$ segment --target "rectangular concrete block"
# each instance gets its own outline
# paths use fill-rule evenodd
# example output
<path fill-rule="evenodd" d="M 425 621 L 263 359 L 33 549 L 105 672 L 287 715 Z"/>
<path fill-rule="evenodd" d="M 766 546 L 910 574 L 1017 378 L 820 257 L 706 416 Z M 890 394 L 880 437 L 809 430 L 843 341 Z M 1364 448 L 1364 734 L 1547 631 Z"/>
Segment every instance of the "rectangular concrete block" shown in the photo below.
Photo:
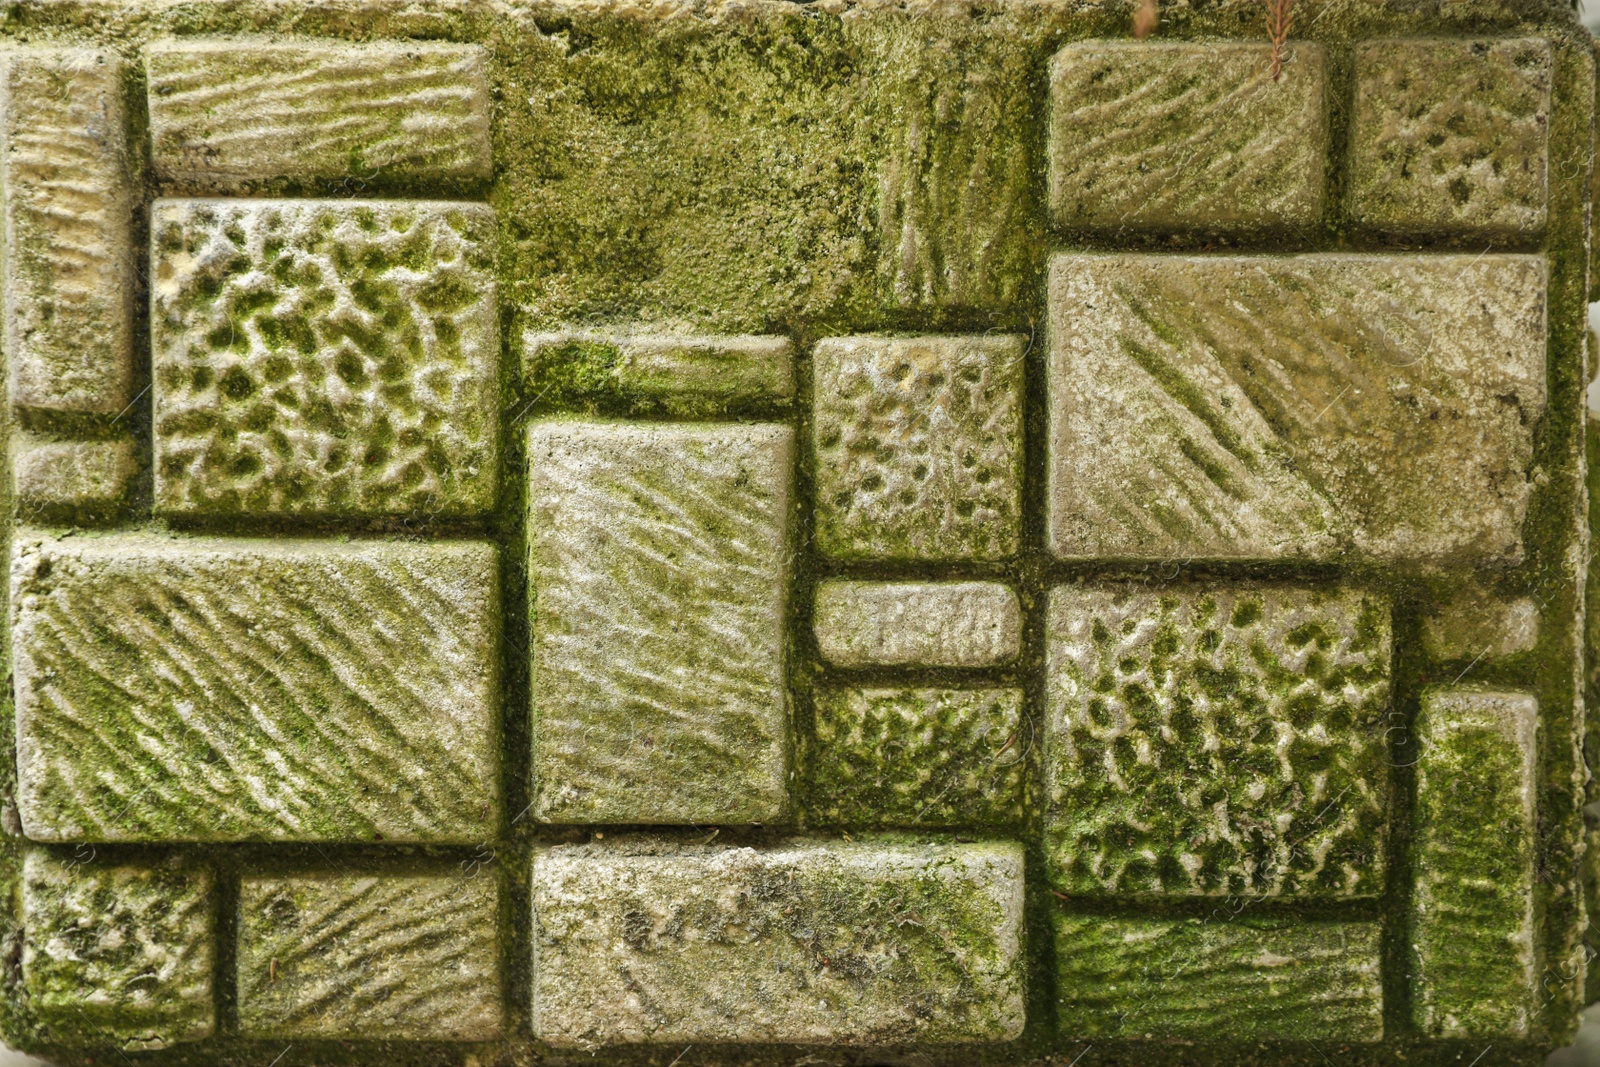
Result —
<path fill-rule="evenodd" d="M 1025 712 L 1023 691 L 1010 688 L 864 688 L 827 686 L 814 695 L 815 740 L 808 767 L 809 815 L 815 825 L 866 827 L 1002 826 L 1019 824 L 1026 818 L 1034 729 Z"/>
<path fill-rule="evenodd" d="M 497 883 L 494 869 L 473 867 L 440 875 L 364 875 L 345 872 L 289 878 L 254 877 L 243 880 L 239 898 L 238 1007 L 240 1032 L 250 1037 L 478 1041 L 499 1037 L 502 1017 Z"/>
<path fill-rule="evenodd" d="M 1265 43 L 1178 42 L 1093 40 L 1071 43 L 1056 54 L 1051 70 L 1049 126 L 1050 205 L 1055 224 L 1063 228 L 1117 231 L 1203 231 L 1296 230 L 1318 226 L 1323 210 L 1327 129 L 1323 48 L 1302 42 L 1287 47 L 1280 79 L 1271 77 L 1271 46 Z"/>
<path fill-rule="evenodd" d="M 496 223 L 486 204 L 435 201 L 165 200 L 152 207 L 152 308 L 156 506 L 168 513 L 317 516 L 378 515 L 476 516 L 494 509 L 499 477 L 499 345 L 494 264 Z"/>
<path fill-rule="evenodd" d="M 138 471 L 135 443 L 130 437 L 105 440 L 61 440 L 20 433 L 12 441 L 12 471 L 17 515 L 22 522 L 66 516 L 89 516 L 113 513 L 127 504 L 132 482 Z"/>
<path fill-rule="evenodd" d="M 560 331 L 523 334 L 523 375 L 525 392 L 545 402 L 580 406 L 608 403 L 633 411 L 684 416 L 741 409 L 791 400 L 796 391 L 793 342 L 784 336 L 684 336 L 622 332 Z"/>
<path fill-rule="evenodd" d="M 68 1046 L 106 1046 L 125 1051 L 151 1051 L 210 1037 L 215 1025 L 212 970 L 216 904 L 212 876 L 206 868 L 172 858 L 152 865 L 98 859 L 90 852 L 63 856 L 41 851 L 29 852 L 24 864 L 21 895 L 22 983 L 30 1007 L 50 1037 Z"/>
<path fill-rule="evenodd" d="M 823 555 L 851 560 L 997 560 L 1016 554 L 1020 545 L 1023 361 L 1027 338 L 995 334 L 978 336 L 890 337 L 834 337 L 817 342 L 813 354 L 816 485 L 816 543 Z"/>
<path fill-rule="evenodd" d="M 1320 254 L 1286 257 L 1119 255 L 1060 255 L 1052 263 L 1049 293 L 1051 321 L 1048 534 L 1051 550 L 1061 558 L 1331 559 L 1346 555 L 1443 563 L 1492 563 L 1520 559 L 1533 456 L 1533 429 L 1546 405 L 1546 266 L 1539 256 Z"/>
<path fill-rule="evenodd" d="M 785 674 L 785 610 L 789 570 L 788 528 L 794 465 L 794 430 L 778 424 L 639 424 L 556 420 L 534 423 L 528 431 L 534 813 L 542 821 L 561 823 L 709 823 L 769 821 L 782 812 L 787 800 L 789 708 Z"/>
<path fill-rule="evenodd" d="M 1540 997 L 1534 940 L 1537 832 L 1538 705 L 1532 694 L 1441 687 L 1424 693 L 1417 728 L 1415 831 L 1412 850 L 1415 877 L 1412 902 L 1413 1000 L 1416 1025 L 1428 1035 L 1452 1038 L 1515 1038 L 1528 1034 Z"/>
<path fill-rule="evenodd" d="M 0 52 L 0 180 L 4 203 L 4 335 L 12 405 L 50 410 L 117 414 L 130 402 L 134 372 L 133 298 L 136 264 L 132 241 L 132 179 L 126 141 L 122 62 L 114 52 L 82 48 L 25 48 Z"/>
<path fill-rule="evenodd" d="M 1303 918 L 1267 919 L 1237 915 L 1221 907 L 1216 914 L 1201 918 L 1128 918 L 1115 916 L 1056 914 L 1057 1024 L 1062 1035 L 1076 1040 L 1181 1039 L 1238 1043 L 1262 1041 L 1371 1042 L 1383 1039 L 1380 926 L 1375 922 L 1334 922 Z"/>
<path fill-rule="evenodd" d="M 1538 39 L 1403 39 L 1364 41 L 1356 48 L 1356 85 L 1348 193 L 1352 218 L 1361 225 L 1399 233 L 1464 234 L 1511 237 L 1541 233 L 1547 221 L 1548 143 L 1553 67 L 1551 43 Z"/>
<path fill-rule="evenodd" d="M 153 165 L 159 177 L 190 187 L 216 187 L 253 180 L 287 179 L 487 179 L 490 175 L 488 58 L 481 46 L 421 41 L 390 41 L 359 45 L 343 42 L 187 39 L 156 41 L 145 49 Z"/>
<path fill-rule="evenodd" d="M 19 774 L 18 805 L 27 836 L 43 841 L 359 841 L 469 843 L 493 837 L 499 805 L 498 563 L 495 547 L 473 542 L 271 541 L 120 534 L 56 539 L 22 535 L 13 544 L 11 595 Z"/>
<path fill-rule="evenodd" d="M 1162 591 L 1134 585 L 1060 585 L 1051 594 L 1047 627 L 1047 680 L 1045 724 L 1046 852 L 1051 879 L 1062 892 L 1091 898 L 1162 895 L 1359 897 L 1379 894 L 1383 881 L 1385 824 L 1388 817 L 1390 608 L 1385 598 L 1351 588 L 1320 589 L 1248 583 L 1211 583 Z"/>
<path fill-rule="evenodd" d="M 762 850 L 627 841 L 551 848 L 536 854 L 533 869 L 534 951 L 533 1036 L 556 1047 L 589 1049 L 618 1044 L 714 1044 L 731 1042 L 898 1046 L 1014 1039 L 1023 1029 L 1025 1004 L 1022 958 L 1024 856 L 1020 846 L 998 842 L 961 845 L 797 842 Z"/>
<path fill-rule="evenodd" d="M 1014 590 L 1003 584 L 991 582 L 881 582 L 825 580 L 816 587 L 812 620 L 819 648 L 825 660 L 842 667 L 893 666 L 956 667 L 978 668 L 998 665 L 1014 659 L 1020 651 L 1022 623 L 1020 603 Z"/>

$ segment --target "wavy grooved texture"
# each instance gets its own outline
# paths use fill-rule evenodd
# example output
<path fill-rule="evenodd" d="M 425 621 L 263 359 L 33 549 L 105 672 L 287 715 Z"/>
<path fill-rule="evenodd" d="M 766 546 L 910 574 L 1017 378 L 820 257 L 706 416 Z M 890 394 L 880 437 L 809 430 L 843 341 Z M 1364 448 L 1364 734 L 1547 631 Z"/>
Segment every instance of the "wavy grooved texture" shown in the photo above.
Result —
<path fill-rule="evenodd" d="M 215 1027 L 212 988 L 213 897 L 211 876 L 208 871 L 174 862 L 149 867 L 109 865 L 58 859 L 33 851 L 24 862 L 21 917 L 26 934 L 22 957 L 23 983 L 33 1010 L 56 1037 L 80 1044 L 107 1041 L 124 1050 L 152 1050 L 208 1037 Z"/>
<path fill-rule="evenodd" d="M 1226 914 L 1214 919 L 1129 919 L 1095 915 L 1056 915 L 1057 1017 L 1061 1033 L 1074 1039 L 1183 1038 L 1237 1043 L 1271 1041 L 1377 1042 L 1383 1035 L 1379 924 L 1364 922 L 1336 923 L 1302 919 L 1263 920 Z"/>
<path fill-rule="evenodd" d="M 1159 595 L 1132 587 L 1058 587 L 1052 595 L 1048 625 L 1048 680 L 1046 726 L 1047 847 L 1052 879 L 1063 891 L 1091 896 L 1157 894 L 1371 896 L 1382 883 L 1382 839 L 1387 807 L 1386 725 L 1390 641 L 1388 604 L 1363 593 L 1242 585 Z"/>
<path fill-rule="evenodd" d="M 1052 71 L 1050 117 L 1050 196 L 1057 225 L 1098 229 L 1282 228 L 1316 226 L 1321 216 L 1324 191 L 1324 55 L 1320 45 L 1290 45 L 1281 81 L 1274 82 L 1268 73 L 1271 48 L 1265 45 L 1094 41 L 1069 45 L 1057 54 Z"/>
<path fill-rule="evenodd" d="M 627 838 L 599 845 L 554 847 L 536 854 L 533 873 L 534 947 L 533 1029 L 535 1037 L 558 1047 L 590 1048 L 628 1043 L 786 1042 L 803 1044 L 890 1045 L 1006 1040 L 1020 1035 L 1026 1011 L 1022 968 L 1023 852 L 1015 844 L 850 844 L 798 841 L 770 849 L 698 847 Z"/>
<path fill-rule="evenodd" d="M 820 340 L 814 351 L 817 546 L 825 555 L 850 559 L 996 560 L 1015 554 L 1020 542 L 1021 424 L 1025 337 L 1000 335 L 900 338 L 844 337 Z"/>
<path fill-rule="evenodd" d="M 241 179 L 403 176 L 412 179 L 487 178 L 491 171 L 486 53 L 478 46 L 414 42 L 369 45 L 198 41 L 165 41 L 151 45 L 146 52 L 153 161 L 160 176 L 204 184 Z"/>
<path fill-rule="evenodd" d="M 5 345 L 10 366 L 11 400 L 15 405 L 75 411 L 118 413 L 129 403 L 133 373 L 131 190 L 127 165 L 122 97 L 123 65 L 114 53 L 77 49 L 17 49 L 0 58 L 3 152 L 0 156 L 0 185 L 4 186 L 5 272 Z"/>
<path fill-rule="evenodd" d="M 239 1013 L 241 1030 L 248 1035 L 354 1037 L 397 1039 L 488 1040 L 498 1036 L 501 1018 L 496 874 L 481 869 L 472 875 L 365 877 L 352 876 L 245 880 L 240 892 Z"/>
<path fill-rule="evenodd" d="M 784 676 L 784 609 L 787 582 L 786 539 L 793 457 L 793 429 L 776 425 L 663 425 L 551 421 L 529 428 L 531 578 L 533 593 L 533 706 L 535 811 L 548 822 L 681 823 L 767 821 L 782 809 L 786 793 L 788 701 Z"/>
<path fill-rule="evenodd" d="M 1418 724 L 1412 920 L 1414 1014 L 1423 1033 L 1451 1038 L 1525 1036 L 1537 1013 L 1540 994 L 1534 940 L 1535 914 L 1538 704 L 1532 694 L 1443 687 L 1424 693 Z"/>
<path fill-rule="evenodd" d="M 1520 558 L 1535 424 L 1545 406 L 1545 264 L 1540 256 L 1421 256 L 1334 254 L 1287 257 L 1057 256 L 1051 270 L 1049 539 L 1054 553 L 1066 558 L 1327 558 L 1341 554 L 1454 562 Z"/>
<path fill-rule="evenodd" d="M 1469 232 L 1515 235 L 1542 231 L 1547 217 L 1548 134 L 1553 58 L 1548 40 L 1456 40 L 1364 41 L 1356 50 L 1357 83 L 1353 121 L 1350 198 L 1352 216 L 1360 223 L 1387 229 L 1458 234 Z"/>
<path fill-rule="evenodd" d="M 435 544 L 225 541 L 120 535 L 88 539 L 19 542 L 11 571 L 20 768 L 19 805 L 28 835 L 38 840 L 165 841 L 202 840 L 359 840 L 471 842 L 493 833 L 498 797 L 497 559 L 492 546 L 468 543 Z"/>
<path fill-rule="evenodd" d="M 170 512 L 312 515 L 421 513 L 448 516 L 483 514 L 494 506 L 499 472 L 498 366 L 493 213 L 483 204 L 418 201 L 177 200 L 156 202 L 152 221 L 154 366 L 157 506 Z"/>

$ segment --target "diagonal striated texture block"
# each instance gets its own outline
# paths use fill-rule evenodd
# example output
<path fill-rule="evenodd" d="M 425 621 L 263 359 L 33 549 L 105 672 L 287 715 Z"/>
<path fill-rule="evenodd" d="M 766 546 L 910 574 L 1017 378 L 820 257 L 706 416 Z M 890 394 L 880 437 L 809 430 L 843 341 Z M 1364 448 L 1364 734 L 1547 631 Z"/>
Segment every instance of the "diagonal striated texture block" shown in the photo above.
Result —
<path fill-rule="evenodd" d="M 18 804 L 27 836 L 46 841 L 325 841 L 476 842 L 493 833 L 498 809 L 498 562 L 494 547 L 478 543 L 307 542 L 189 539 L 128 534 L 55 540 L 23 537 L 14 546 L 11 590 L 19 769 Z"/>
<path fill-rule="evenodd" d="M 22 877 L 22 982 L 33 1010 L 55 1038 L 70 1046 L 110 1044 L 124 1051 L 157 1050 L 210 1037 L 215 1027 L 212 979 L 215 899 L 209 870 L 173 859 L 153 866 L 79 861 L 36 851 L 27 854 Z"/>
<path fill-rule="evenodd" d="M 1058 586 L 1051 595 L 1047 628 L 1047 706 L 1045 726 L 1046 844 L 1051 878 L 1060 890 L 1083 895 L 1373 896 L 1383 883 L 1383 826 L 1387 815 L 1390 621 L 1385 599 L 1353 590 L 1241 584 L 1150 591 L 1134 586 Z"/>
<path fill-rule="evenodd" d="M 118 413 L 130 402 L 134 372 L 132 208 L 134 197 L 126 142 L 122 63 L 115 53 L 82 48 L 27 48 L 0 53 L 0 184 L 4 191 L 4 337 L 13 405 L 78 412 Z"/>
<path fill-rule="evenodd" d="M 486 1040 L 499 1036 L 502 1016 L 498 934 L 498 894 L 494 872 L 475 869 L 473 874 L 372 876 L 352 875 L 245 879 L 240 890 L 238 977 L 239 1027 L 246 1036 Z"/>
<path fill-rule="evenodd" d="M 152 322 L 157 507 L 166 512 L 268 515 L 479 515 L 494 508 L 499 476 L 499 349 L 494 266 L 495 219 L 483 204 L 424 201 L 158 200 L 152 209 Z"/>
<path fill-rule="evenodd" d="M 1068 228 L 1159 231 L 1192 230 L 1310 229 L 1318 224 L 1323 210 L 1326 131 L 1324 53 L 1320 44 L 1290 45 L 1280 81 L 1271 79 L 1271 46 L 1255 43 L 1087 41 L 1067 45 L 1056 55 L 1051 71 L 1049 133 L 1050 202 L 1055 224 Z"/>
<path fill-rule="evenodd" d="M 1415 833 L 1412 849 L 1415 880 L 1411 924 L 1414 960 L 1412 980 L 1415 1023 L 1426 1034 L 1453 1038 L 1516 1037 L 1528 1034 L 1540 998 L 1534 940 L 1537 818 L 1538 704 L 1533 694 L 1442 687 L 1425 692 L 1417 725 Z"/>
<path fill-rule="evenodd" d="M 836 665 L 854 668 L 877 665 L 975 668 L 999 665 L 1017 657 L 1021 646 L 1022 612 L 1015 590 L 995 582 L 876 582 L 829 580 L 819 583 L 814 594 L 813 623 L 818 646 L 824 658 Z"/>
<path fill-rule="evenodd" d="M 1333 922 L 1296 918 L 1277 920 L 1237 917 L 1224 908 L 1220 916 L 1196 919 L 1153 919 L 1061 914 L 1054 916 L 1057 971 L 1057 1022 L 1062 1035 L 1077 1039 L 1179 1038 L 1230 1042 L 1277 1041 L 1371 1042 L 1383 1039 L 1380 927 L 1376 922 Z"/>
<path fill-rule="evenodd" d="M 1282 257 L 1058 255 L 1051 270 L 1049 544 L 1063 558 L 1331 558 L 1342 554 L 1451 563 L 1513 561 L 1521 557 L 1535 424 L 1545 408 L 1545 265 L 1542 257 L 1511 255 L 1329 255 Z"/>
<path fill-rule="evenodd" d="M 215 186 L 243 180 L 401 177 L 414 180 L 485 179 L 491 175 L 487 54 L 480 46 L 417 41 L 366 44 L 232 40 L 165 40 L 146 48 L 153 164 L 158 175 L 188 185 Z"/>
<path fill-rule="evenodd" d="M 794 456 L 794 430 L 783 425 L 673 425 L 548 421 L 528 429 L 530 577 L 533 597 L 532 658 L 534 812 L 548 822 L 689 823 L 767 821 L 781 813 L 786 799 L 788 730 L 784 626 L 789 564 L 787 541 Z"/>
<path fill-rule="evenodd" d="M 1015 555 L 1020 543 L 1023 369 L 1026 338 L 1010 335 L 828 338 L 818 342 L 813 353 L 816 480 L 816 542 L 822 554 L 842 559 L 993 560 Z"/>
<path fill-rule="evenodd" d="M 816 824 L 873 827 L 912 826 L 998 826 L 1019 824 L 1025 817 L 1034 728 L 1024 711 L 1024 694 L 1020 689 L 876 688 L 825 688 L 815 693 L 815 742 L 808 761 L 809 814 Z"/>
<path fill-rule="evenodd" d="M 800 841 L 767 850 L 681 846 L 648 840 L 551 848 L 535 855 L 533 876 L 534 946 L 533 1028 L 535 1037 L 558 1047 L 590 1048 L 627 1043 L 785 1042 L 803 1044 L 900 1045 L 1010 1039 L 1022 1033 L 1025 1003 L 1021 950 L 1024 858 L 1021 846 L 1005 843 L 911 846 L 871 842 L 848 844 Z"/>
<path fill-rule="evenodd" d="M 1549 41 L 1534 39 L 1445 40 L 1368 40 L 1356 48 L 1356 86 L 1348 198 L 1352 217 L 1359 223 L 1390 231 L 1503 235 L 1536 234 L 1544 229 L 1547 217 L 1548 134 L 1553 57 Z"/>

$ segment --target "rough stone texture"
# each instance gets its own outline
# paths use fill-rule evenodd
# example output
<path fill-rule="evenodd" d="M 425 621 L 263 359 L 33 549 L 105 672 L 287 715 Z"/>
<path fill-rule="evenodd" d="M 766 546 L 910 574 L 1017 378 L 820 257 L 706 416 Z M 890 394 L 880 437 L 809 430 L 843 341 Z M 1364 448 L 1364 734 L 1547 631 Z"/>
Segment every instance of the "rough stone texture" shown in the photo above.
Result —
<path fill-rule="evenodd" d="M 0 53 L 0 185 L 4 191 L 4 344 L 9 366 L 10 398 L 13 405 L 65 411 L 117 413 L 129 403 L 134 372 L 133 309 L 132 193 L 122 94 L 123 64 L 115 53 L 83 48 L 27 48 Z"/>
<path fill-rule="evenodd" d="M 206 869 L 173 860 L 152 866 L 61 858 L 35 851 L 26 858 L 22 887 L 23 984 L 33 1010 L 56 1038 L 71 1046 L 109 1044 L 124 1051 L 153 1050 L 206 1038 L 214 1031 L 212 982 L 214 906 L 211 875 Z"/>
<path fill-rule="evenodd" d="M 157 201 L 152 219 L 154 372 L 157 506 L 171 512 L 311 515 L 421 513 L 450 516 L 479 514 L 494 507 L 498 474 L 498 339 L 493 268 L 494 217 L 484 205 L 422 201 Z"/>
<path fill-rule="evenodd" d="M 1316 226 L 1323 211 L 1326 132 L 1324 54 L 1318 44 L 1289 45 L 1280 81 L 1270 78 L 1270 45 L 1250 43 L 1169 43 L 1125 40 L 1076 42 L 1058 52 L 1051 69 L 1049 133 L 1050 204 L 1056 225 L 1073 229 L 1158 231 L 1288 229 Z"/>
<path fill-rule="evenodd" d="M 1528 597 L 1503 597 L 1475 584 L 1464 584 L 1423 618 L 1422 634 L 1425 651 L 1437 661 L 1463 660 L 1490 661 L 1534 650 L 1538 637 L 1538 606 Z"/>
<path fill-rule="evenodd" d="M 1013 844 L 928 845 L 796 843 L 765 850 L 644 843 L 562 846 L 537 854 L 534 863 L 535 962 L 532 1018 L 535 1036 L 556 1046 L 586 1048 L 623 1043 L 791 1042 L 805 1044 L 920 1044 L 1012 1038 L 1023 1030 L 1025 1004 L 1022 964 L 1023 851 Z"/>
<path fill-rule="evenodd" d="M 715 412 L 792 399 L 795 393 L 793 341 L 782 336 L 683 336 L 582 331 L 527 332 L 523 339 L 523 374 L 526 393 L 551 403 L 581 404 L 586 399 L 617 401 L 632 409 L 682 415 Z"/>
<path fill-rule="evenodd" d="M 988 667 L 1011 661 L 1020 651 L 1022 620 L 1017 594 L 1007 585 L 990 582 L 877 582 L 829 580 L 819 584 L 814 595 L 813 624 L 821 655 L 835 665 L 849 667 L 880 665 L 942 667 Z"/>
<path fill-rule="evenodd" d="M 501 1021 L 497 890 L 494 872 L 474 868 L 470 875 L 459 871 L 437 876 L 325 876 L 245 879 L 240 890 L 238 985 L 240 1030 L 245 1034 L 281 1037 L 360 1037 L 388 1039 L 485 1040 L 499 1036 Z"/>
<path fill-rule="evenodd" d="M 1448 562 L 1496 562 L 1520 558 L 1535 426 L 1545 407 L 1545 265 L 1541 257 L 1493 254 L 1420 256 L 1326 254 L 1288 257 L 1062 255 L 1053 260 L 1051 282 L 1049 545 L 1059 557 L 1192 558 L 1329 558 L 1341 554 Z"/>
<path fill-rule="evenodd" d="M 47 439 L 24 434 L 13 438 L 13 485 L 19 518 L 24 519 L 60 514 L 115 510 L 126 503 L 131 483 L 138 470 L 134 441 L 128 438 L 88 441 Z"/>
<path fill-rule="evenodd" d="M 1020 518 L 1022 389 L 1026 338 L 999 334 L 967 337 L 845 337 L 820 340 L 813 353 L 816 478 L 816 543 L 823 554 L 848 559 L 995 560 L 1013 555 L 1019 548 Z"/>
<path fill-rule="evenodd" d="M 1534 945 L 1537 813 L 1538 703 L 1531 694 L 1445 687 L 1424 692 L 1417 728 L 1415 836 L 1412 848 L 1415 881 L 1412 904 L 1413 1000 L 1417 1026 L 1427 1034 L 1455 1038 L 1513 1038 L 1527 1034 L 1540 994 Z"/>
<path fill-rule="evenodd" d="M 1025 817 L 1033 728 L 1024 711 L 1024 694 L 1018 689 L 824 688 L 815 694 L 815 745 L 809 762 L 810 816 L 817 824 L 853 826 L 990 826 L 1019 824 Z"/>
<path fill-rule="evenodd" d="M 794 430 L 784 425 L 667 425 L 550 421 L 536 423 L 528 430 L 530 579 L 532 590 L 533 813 L 546 822 L 692 823 L 761 822 L 775 818 L 786 806 L 788 703 L 784 670 L 789 518 L 794 454 Z"/>
<path fill-rule="evenodd" d="M 1318 589 L 1243 583 L 1153 591 L 1133 586 L 1058 586 L 1051 595 L 1047 628 L 1047 706 L 1045 726 L 1046 837 L 1049 873 L 1058 889 L 1080 895 L 1184 894 L 1343 897 L 1375 895 L 1382 885 L 1388 768 L 1390 606 L 1377 596 L 1350 589 Z"/>
<path fill-rule="evenodd" d="M 491 171 L 487 58 L 482 47 L 418 41 L 367 44 L 209 40 L 156 41 L 146 49 L 153 165 L 159 176 L 190 187 L 213 187 L 243 180 L 273 179 L 398 178 L 419 181 L 489 178 Z"/>
<path fill-rule="evenodd" d="M 496 549 L 486 544 L 224 540 L 121 534 L 56 540 L 24 537 L 13 548 L 11 591 L 19 770 L 18 806 L 27 835 L 35 840 L 148 841 L 232 840 L 476 842 L 493 833 L 499 800 L 498 569 Z"/>
<path fill-rule="evenodd" d="M 1237 917 L 1227 908 L 1204 918 L 1172 919 L 1059 914 L 1054 917 L 1057 970 L 1057 1022 L 1061 1033 L 1074 1039 L 1178 1038 L 1227 1041 L 1236 1045 L 1254 1041 L 1368 1042 L 1383 1038 L 1380 930 L 1378 923 Z"/>
<path fill-rule="evenodd" d="M 1367 40 L 1356 48 L 1356 88 L 1350 169 L 1350 212 L 1357 223 L 1390 231 L 1511 236 L 1542 232 L 1547 220 L 1548 131 L 1553 57 L 1548 41 L 1531 39 L 1466 40 Z"/>

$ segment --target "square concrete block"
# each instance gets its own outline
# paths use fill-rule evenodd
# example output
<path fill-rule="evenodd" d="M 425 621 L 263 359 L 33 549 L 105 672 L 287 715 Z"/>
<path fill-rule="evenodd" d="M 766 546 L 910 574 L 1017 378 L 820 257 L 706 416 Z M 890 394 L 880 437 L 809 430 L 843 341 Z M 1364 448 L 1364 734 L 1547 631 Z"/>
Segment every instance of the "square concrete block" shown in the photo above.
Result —
<path fill-rule="evenodd" d="M 773 820 L 787 804 L 789 708 L 785 674 L 785 633 L 794 452 L 793 428 L 774 424 L 636 424 L 554 420 L 536 423 L 528 430 L 534 813 L 542 821 L 561 823 L 743 823 Z"/>
<path fill-rule="evenodd" d="M 172 514 L 332 517 L 406 515 L 454 518 L 484 514 L 496 504 L 499 472 L 499 336 L 496 307 L 494 215 L 482 204 L 423 201 L 170 200 L 152 207 L 152 308 L 156 506 Z"/>
<path fill-rule="evenodd" d="M 1133 586 L 1060 585 L 1051 594 L 1048 623 L 1045 759 L 1047 867 L 1056 888 L 1073 895 L 1122 898 L 1157 895 L 1369 897 L 1382 891 L 1388 798 L 1390 608 L 1383 598 L 1352 589 L 1211 583 L 1159 591 Z"/>
<path fill-rule="evenodd" d="M 1541 233 L 1547 223 L 1549 132 L 1553 63 L 1550 42 L 1538 39 L 1407 39 L 1362 42 L 1356 49 L 1356 83 L 1348 196 L 1352 219 L 1366 227 L 1402 233 L 1482 235 L 1507 238 Z"/>
<path fill-rule="evenodd" d="M 1016 554 L 1020 542 L 1023 356 L 1027 338 L 999 334 L 968 337 L 844 337 L 821 340 L 813 352 L 816 484 L 816 542 L 821 553 L 839 559 L 952 560 L 997 560 Z"/>

